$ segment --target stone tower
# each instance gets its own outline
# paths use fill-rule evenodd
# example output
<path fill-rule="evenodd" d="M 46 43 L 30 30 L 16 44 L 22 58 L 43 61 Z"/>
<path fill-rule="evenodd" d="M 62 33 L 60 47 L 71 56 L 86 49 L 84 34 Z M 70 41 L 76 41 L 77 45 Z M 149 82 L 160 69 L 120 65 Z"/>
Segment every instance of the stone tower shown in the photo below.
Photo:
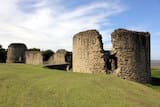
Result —
<path fill-rule="evenodd" d="M 8 48 L 7 57 L 7 61 L 5 62 L 10 63 L 24 63 L 25 61 L 25 52 L 27 48 L 25 44 L 21 43 L 13 43 L 9 45 Z"/>
<path fill-rule="evenodd" d="M 77 34 L 73 37 L 73 72 L 91 73 L 96 73 L 105 72 L 105 68 L 104 53 L 103 47 L 102 38 L 98 31 L 94 30 L 90 30 L 82 32 L 81 32 Z"/>
<path fill-rule="evenodd" d="M 114 73 L 118 76 L 125 79 L 131 80 L 142 83 L 146 83 L 150 82 L 151 77 L 150 66 L 150 34 L 147 32 L 140 32 L 130 31 L 123 29 L 116 29 L 111 35 L 113 48 L 112 49 L 113 54 L 115 55 L 114 62 Z"/>

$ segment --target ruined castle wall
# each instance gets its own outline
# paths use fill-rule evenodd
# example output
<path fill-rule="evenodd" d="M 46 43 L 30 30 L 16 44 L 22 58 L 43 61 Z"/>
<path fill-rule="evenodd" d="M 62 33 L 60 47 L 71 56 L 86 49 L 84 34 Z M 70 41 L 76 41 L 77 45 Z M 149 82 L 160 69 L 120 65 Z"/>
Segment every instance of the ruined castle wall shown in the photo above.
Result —
<path fill-rule="evenodd" d="M 25 61 L 25 52 L 27 48 L 25 44 L 19 43 L 13 43 L 8 46 L 7 57 L 7 61 L 5 62 L 10 63 L 24 63 Z"/>
<path fill-rule="evenodd" d="M 118 76 L 122 78 L 139 82 L 143 83 L 147 83 L 150 82 L 151 73 L 150 72 L 150 34 L 147 32 L 140 32 L 130 31 L 122 29 L 117 29 L 111 34 L 112 38 L 112 42 L 113 46 L 112 51 L 115 56 L 117 61 L 116 66 L 114 73 Z"/>
<path fill-rule="evenodd" d="M 75 35 L 73 39 L 73 72 L 91 73 L 94 73 L 105 72 L 105 68 L 104 53 L 103 47 L 102 38 L 98 31 L 94 30 L 90 30 L 82 32 L 81 32 Z"/>
<path fill-rule="evenodd" d="M 54 64 L 54 54 L 51 56 L 50 56 L 48 61 L 46 62 L 49 64 Z"/>
<path fill-rule="evenodd" d="M 26 57 L 26 64 L 39 65 L 43 64 L 43 60 L 42 53 L 39 51 L 26 51 L 25 55 Z"/>
<path fill-rule="evenodd" d="M 58 50 L 54 55 L 54 64 L 64 64 L 65 62 L 65 58 L 66 50 L 61 49 L 63 50 Z"/>
<path fill-rule="evenodd" d="M 67 51 L 64 49 L 58 49 L 60 50 L 56 50 L 58 51 L 50 57 L 48 63 L 51 64 L 62 64 L 71 63 L 72 61 L 72 53 Z"/>

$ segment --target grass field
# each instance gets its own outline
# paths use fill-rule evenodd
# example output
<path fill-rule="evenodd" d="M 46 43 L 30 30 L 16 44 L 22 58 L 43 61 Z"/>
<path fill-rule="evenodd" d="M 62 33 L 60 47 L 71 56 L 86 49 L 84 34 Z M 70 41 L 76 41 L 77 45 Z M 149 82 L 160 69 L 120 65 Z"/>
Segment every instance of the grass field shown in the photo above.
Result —
<path fill-rule="evenodd" d="M 152 73 L 151 71 L 152 75 L 152 83 L 147 86 L 154 88 L 152 89 L 154 89 L 158 90 L 160 93 L 160 66 L 153 66 L 152 69 Z"/>
<path fill-rule="evenodd" d="M 43 68 L 39 66 L 26 65 L 20 64 L 0 64 L 0 107 L 160 107 L 160 85 L 153 84 L 157 82 L 151 83 L 154 85 L 146 85 L 148 86 L 143 85 L 133 82 L 121 79 L 111 75 L 97 74 L 86 74 L 67 72 L 55 70 L 51 70 Z M 156 69 L 153 69 L 153 74 L 156 79 L 160 78 L 160 70 Z"/>

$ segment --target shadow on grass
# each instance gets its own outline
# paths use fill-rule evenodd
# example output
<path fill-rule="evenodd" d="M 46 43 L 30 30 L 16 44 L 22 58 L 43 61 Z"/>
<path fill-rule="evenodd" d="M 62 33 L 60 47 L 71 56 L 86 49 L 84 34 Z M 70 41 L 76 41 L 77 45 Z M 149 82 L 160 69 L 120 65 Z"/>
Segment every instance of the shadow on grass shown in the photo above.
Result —
<path fill-rule="evenodd" d="M 155 86 L 160 86 L 160 78 L 156 77 L 152 77 L 151 80 L 152 78 L 151 84 Z"/>

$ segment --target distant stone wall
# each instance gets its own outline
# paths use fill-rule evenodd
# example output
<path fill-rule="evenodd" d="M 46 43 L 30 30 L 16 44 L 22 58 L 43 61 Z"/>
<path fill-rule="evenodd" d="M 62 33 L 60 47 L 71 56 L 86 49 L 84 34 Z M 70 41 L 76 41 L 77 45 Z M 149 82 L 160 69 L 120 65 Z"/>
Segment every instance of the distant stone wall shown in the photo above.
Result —
<path fill-rule="evenodd" d="M 43 60 L 42 53 L 39 51 L 26 51 L 25 55 L 26 57 L 26 64 L 40 65 L 43 64 Z"/>
<path fill-rule="evenodd" d="M 146 83 L 150 82 L 151 77 L 150 66 L 150 34 L 147 32 L 140 32 L 130 31 L 123 29 L 117 29 L 111 34 L 113 47 L 112 50 L 113 54 L 115 54 L 115 59 L 114 64 L 116 64 L 115 67 L 114 73 L 118 76 L 125 79 L 132 80 L 137 82 Z"/>
<path fill-rule="evenodd" d="M 102 38 L 98 31 L 94 30 L 90 30 L 82 32 L 81 32 L 75 35 L 73 39 L 73 72 L 91 73 L 98 73 L 102 72 L 104 73 L 106 71 L 105 68 L 104 51 L 103 48 Z"/>
<path fill-rule="evenodd" d="M 19 43 L 13 43 L 8 46 L 7 57 L 7 61 L 5 62 L 10 63 L 24 63 L 25 61 L 25 52 L 27 48 L 25 44 Z"/>
<path fill-rule="evenodd" d="M 48 61 L 49 64 L 61 64 L 70 63 L 71 65 L 72 59 L 72 53 L 67 51 L 64 49 L 58 49 L 60 50 L 56 50 L 58 51 L 50 57 Z"/>
<path fill-rule="evenodd" d="M 62 49 L 60 50 L 58 50 L 54 55 L 54 64 L 59 64 L 66 63 L 65 60 L 65 58 L 66 50 Z"/>
<path fill-rule="evenodd" d="M 51 57 L 50 55 L 48 62 L 47 60 L 47 64 L 54 64 L 54 56 L 55 52 Z"/>

